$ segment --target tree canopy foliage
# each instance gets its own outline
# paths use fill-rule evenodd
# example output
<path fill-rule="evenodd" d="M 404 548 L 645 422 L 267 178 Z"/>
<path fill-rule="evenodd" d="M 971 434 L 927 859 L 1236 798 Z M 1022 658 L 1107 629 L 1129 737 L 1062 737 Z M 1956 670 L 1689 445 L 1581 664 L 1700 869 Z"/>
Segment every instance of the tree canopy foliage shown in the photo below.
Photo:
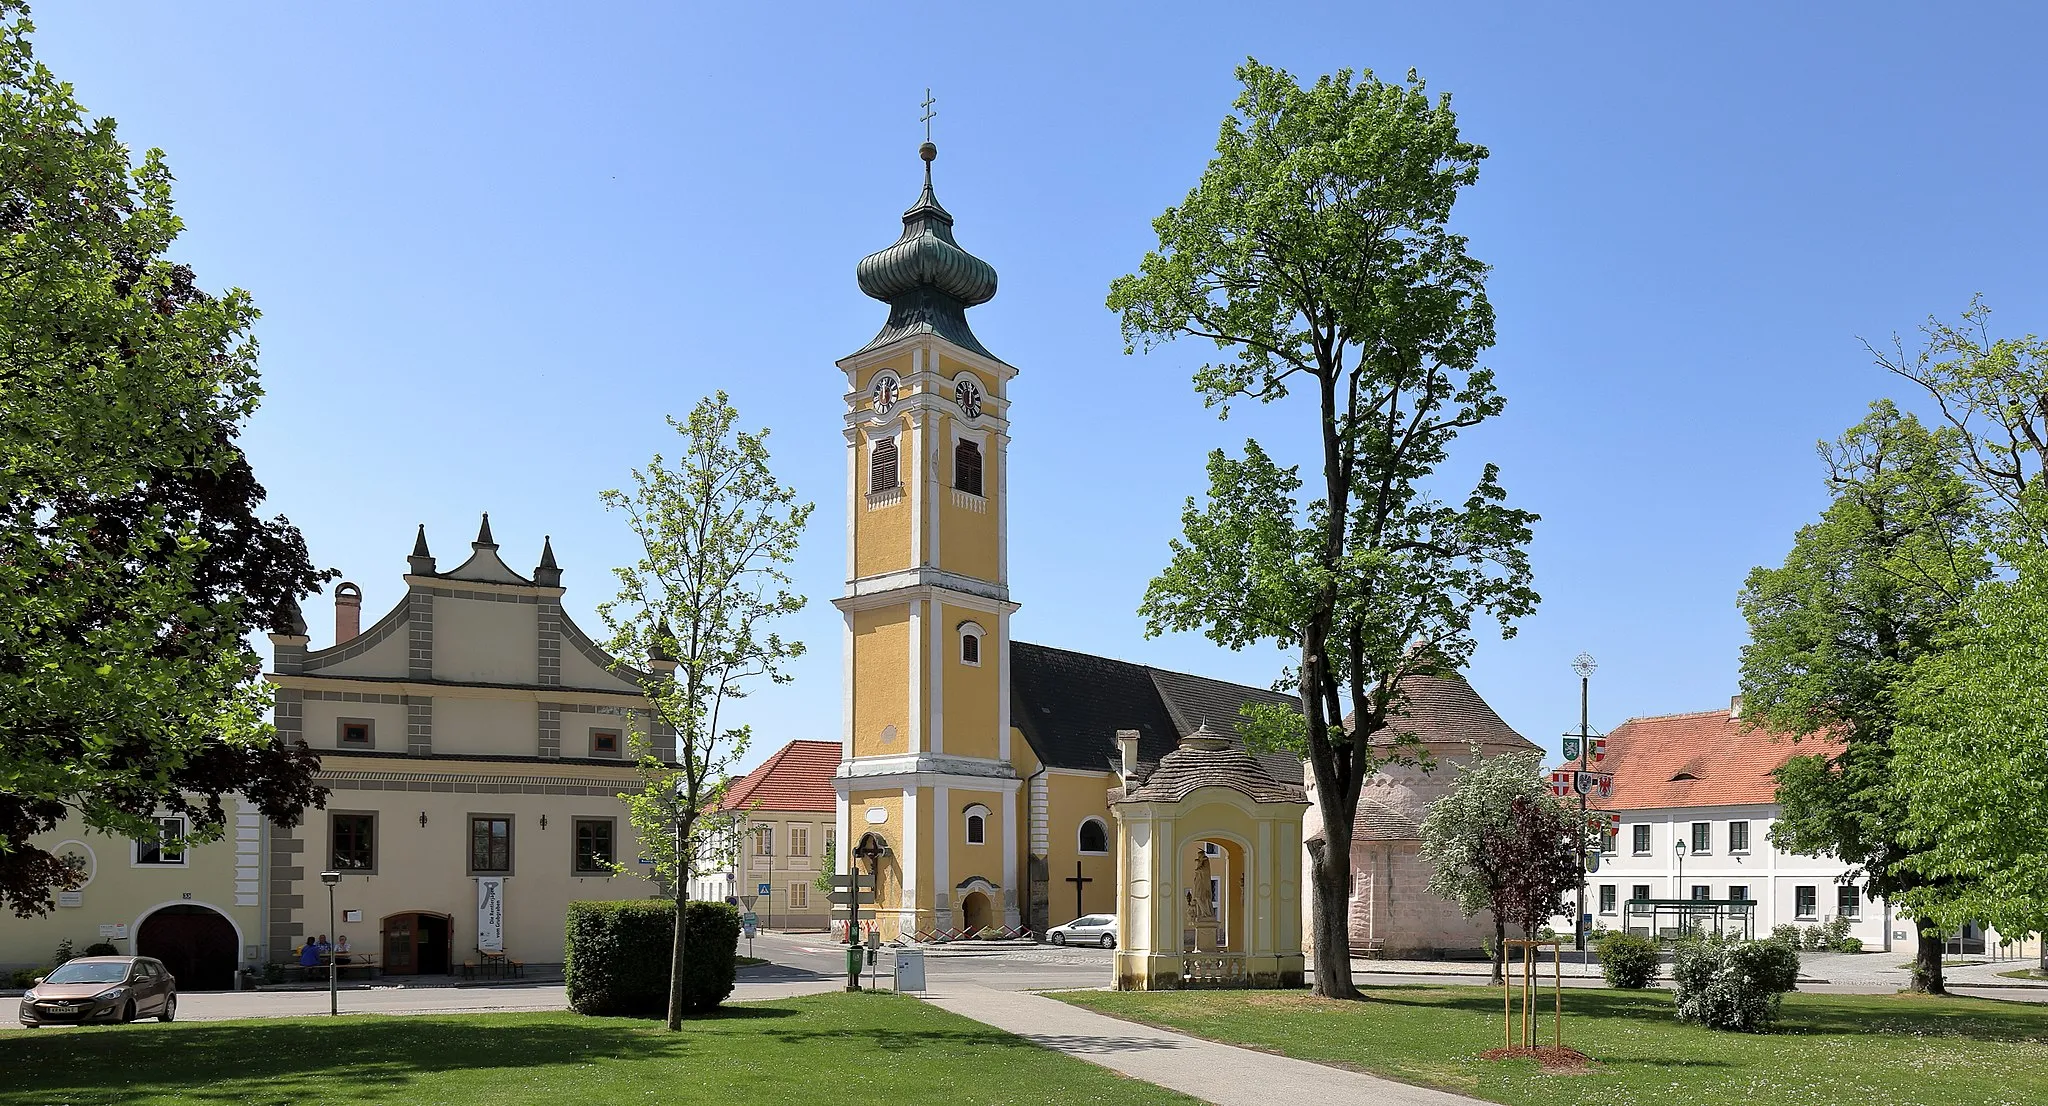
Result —
<path fill-rule="evenodd" d="M 1293 652 L 1301 719 L 1250 718 L 1247 736 L 1288 744 L 1307 757 L 1317 787 L 1325 837 L 1311 843 L 1317 993 L 1352 998 L 1346 918 L 1351 830 L 1361 784 L 1391 755 L 1403 755 L 1387 725 L 1406 675 L 1457 670 L 1471 654 L 1475 619 L 1493 619 L 1507 632 L 1537 604 L 1526 552 L 1535 515 L 1508 506 L 1494 465 L 1483 465 L 1469 489 L 1445 500 L 1431 489 L 1457 435 L 1500 413 L 1505 403 L 1479 358 L 1495 339 L 1482 265 L 1447 224 L 1459 192 L 1476 181 L 1487 150 L 1462 138 L 1448 95 L 1432 97 L 1415 73 L 1398 84 L 1344 69 L 1304 86 L 1287 72 L 1249 60 L 1236 69 L 1244 88 L 1222 125 L 1214 156 L 1187 197 L 1153 221 L 1159 244 L 1107 297 L 1133 350 L 1187 337 L 1212 341 L 1224 354 L 1195 371 L 1194 387 L 1226 416 L 1233 401 L 1279 402 L 1298 391 L 1308 398 L 1285 439 L 1247 442 L 1241 456 L 1210 453 L 1206 502 L 1188 501 L 1181 535 L 1141 606 L 1151 632 L 1198 630 L 1231 649 L 1269 641 Z M 1312 478 L 1278 457 L 1313 456 Z"/>
<path fill-rule="evenodd" d="M 667 673 L 646 686 L 656 723 L 676 736 L 672 761 L 660 757 L 653 729 L 636 727 L 631 740 L 644 785 L 640 792 L 624 796 L 631 820 L 679 902 L 686 901 L 693 865 L 701 852 L 730 851 L 735 820 L 719 810 L 730 771 L 750 745 L 750 726 L 730 724 L 723 710 L 757 682 L 787 683 L 784 663 L 804 653 L 803 643 L 783 639 L 770 628 L 776 619 L 803 609 L 805 598 L 791 592 L 787 570 L 814 505 L 800 502 L 770 471 L 766 431 L 737 430 L 738 414 L 723 391 L 699 401 L 684 420 L 670 419 L 682 442 L 674 464 L 658 453 L 646 467 L 633 470 L 634 489 L 602 492 L 606 507 L 624 513 L 642 553 L 633 564 L 615 569 L 621 590 L 598 610 L 610 630 L 613 655 Z M 683 977 L 687 912 L 678 910 L 674 953 L 675 988 Z M 680 989 L 672 993 L 670 1029 L 678 1028 L 682 1010 Z"/>
<path fill-rule="evenodd" d="M 250 633 L 299 623 L 297 600 L 332 575 L 312 568 L 303 538 L 284 518 L 259 519 L 264 493 L 235 439 L 259 402 L 254 306 L 245 291 L 204 292 L 192 270 L 165 255 L 183 227 L 173 208 L 170 169 L 157 149 L 133 163 L 110 118 L 91 119 L 65 84 L 34 58 L 24 7 L 0 0 L 0 902 L 19 914 L 41 913 L 76 873 L 32 840 L 72 813 L 95 830 L 144 839 L 159 835 L 150 815 L 183 814 L 189 841 L 218 837 L 226 822 L 225 796 L 240 792 L 276 823 L 291 824 L 323 798 L 310 749 L 282 746 L 263 717 L 268 706 Z"/>
<path fill-rule="evenodd" d="M 1879 401 L 1863 422 L 1820 450 L 1833 500 L 1818 521 L 1800 529 L 1782 567 L 1753 569 L 1740 596 L 1753 640 L 1742 651 L 1743 720 L 1748 728 L 1790 735 L 1817 750 L 1790 758 L 1777 772 L 1777 797 L 1783 808 L 1770 833 L 1774 844 L 1790 853 L 1841 858 L 1873 896 L 1892 899 L 1911 889 L 1953 889 L 1954 878 L 1936 883 L 1909 865 L 1908 796 L 1894 740 L 1902 692 L 1922 659 L 1939 654 L 1962 623 L 1972 594 L 1992 570 L 1979 536 L 1986 518 L 1981 492 L 1958 471 L 1964 452 L 1952 427 L 1931 431 L 1889 401 Z M 1941 991 L 1941 937 L 1932 919 L 1922 919 L 1915 979 L 1921 989 Z"/>
<path fill-rule="evenodd" d="M 1457 765 L 1457 777 L 1448 791 L 1431 805 L 1421 826 L 1421 852 L 1433 867 L 1426 891 L 1457 905 L 1469 917 L 1483 909 L 1491 912 L 1495 924 L 1494 979 L 1500 980 L 1504 964 L 1504 941 L 1509 925 L 1530 934 L 1561 910 L 1564 893 L 1578 888 L 1583 873 L 1581 851 L 1586 838 L 1582 814 L 1552 794 L 1541 775 L 1541 753 L 1476 756 Z"/>

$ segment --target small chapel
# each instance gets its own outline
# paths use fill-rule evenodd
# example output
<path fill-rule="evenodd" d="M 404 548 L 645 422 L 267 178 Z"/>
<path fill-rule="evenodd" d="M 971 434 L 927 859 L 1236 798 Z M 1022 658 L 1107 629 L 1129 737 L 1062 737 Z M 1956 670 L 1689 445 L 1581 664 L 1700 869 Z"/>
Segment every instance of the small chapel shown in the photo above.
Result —
<path fill-rule="evenodd" d="M 1242 829 L 1198 841 L 1165 868 L 1182 887 L 1158 887 L 1152 944 L 1178 946 L 1182 937 L 1239 952 L 1293 940 L 1291 969 L 1282 948 L 1266 967 L 1297 978 L 1308 905 L 1301 834 L 1318 832 L 1301 761 L 1288 754 L 1249 754 L 1236 734 L 1244 704 L 1293 702 L 1263 689 L 1013 639 L 1007 551 L 1009 386 L 1019 370 L 990 351 L 971 330 L 966 311 L 995 297 L 997 271 L 961 247 L 931 182 L 936 146 L 922 144 L 923 186 L 894 243 L 858 262 L 858 287 L 889 310 L 875 337 L 836 364 L 846 377 L 844 433 L 847 451 L 847 586 L 835 603 L 844 617 L 841 757 L 834 780 L 841 871 L 850 852 L 875 857 L 874 923 L 885 941 L 996 930 L 1040 932 L 1082 916 L 1129 910 L 1143 857 L 1134 847 L 1119 855 L 1119 824 L 1172 824 L 1175 803 L 1207 801 Z M 1412 834 L 1424 805 L 1453 775 L 1447 766 L 1432 777 L 1395 771 L 1372 781 L 1370 826 L 1354 844 L 1353 933 L 1393 949 L 1438 942 L 1477 944 L 1489 925 L 1425 894 Z M 1416 682 L 1409 712 L 1440 762 L 1472 753 L 1535 748 L 1506 726 L 1460 678 Z M 1293 918 L 1270 917 L 1282 899 Z"/>

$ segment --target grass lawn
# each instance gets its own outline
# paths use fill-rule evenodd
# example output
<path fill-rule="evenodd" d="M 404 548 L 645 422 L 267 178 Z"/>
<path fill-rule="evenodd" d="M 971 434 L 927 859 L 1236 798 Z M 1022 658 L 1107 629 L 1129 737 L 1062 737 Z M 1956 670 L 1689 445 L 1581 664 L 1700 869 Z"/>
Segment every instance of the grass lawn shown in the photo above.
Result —
<path fill-rule="evenodd" d="M 673 1035 L 659 1022 L 581 1017 L 567 1013 L 278 1019 L 7 1032 L 0 1039 L 0 1105 L 167 1106 L 174 1103 L 285 1106 L 403 1102 L 412 1106 L 669 1103 L 887 1104 L 1042 1103 L 1184 1104 L 1193 1100 L 1056 1053 L 904 996 L 841 993 L 726 1007 L 718 1017 L 692 1021 Z"/>
<path fill-rule="evenodd" d="M 1532 1060 L 1485 1061 L 1476 1054 L 1502 1044 L 1501 991 L 1467 986 L 1370 988 L 1366 1003 L 1332 1002 L 1301 993 L 1215 992 L 1079 992 L 1057 996 L 1097 1011 L 1314 1061 L 1333 1063 L 1520 1106 L 1779 1106 L 1967 1106 L 2048 1103 L 2048 1008 L 1963 998 L 1789 994 L 1779 1031 L 1765 1036 L 1715 1032 L 1676 1022 L 1669 991 L 1565 990 L 1565 1043 L 1592 1056 L 1596 1068 L 1582 1075 L 1543 1075 Z M 1541 1044 L 1549 1044 L 1551 1022 L 1545 997 Z"/>

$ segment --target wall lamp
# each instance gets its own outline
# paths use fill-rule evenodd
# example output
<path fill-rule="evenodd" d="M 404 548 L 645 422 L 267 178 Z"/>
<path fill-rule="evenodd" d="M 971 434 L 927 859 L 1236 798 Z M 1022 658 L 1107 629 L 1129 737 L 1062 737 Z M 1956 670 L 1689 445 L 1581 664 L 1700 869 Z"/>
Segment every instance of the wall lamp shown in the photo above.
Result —
<path fill-rule="evenodd" d="M 427 827 L 429 819 L 426 812 L 422 811 L 419 816 L 419 825 L 423 828 Z"/>

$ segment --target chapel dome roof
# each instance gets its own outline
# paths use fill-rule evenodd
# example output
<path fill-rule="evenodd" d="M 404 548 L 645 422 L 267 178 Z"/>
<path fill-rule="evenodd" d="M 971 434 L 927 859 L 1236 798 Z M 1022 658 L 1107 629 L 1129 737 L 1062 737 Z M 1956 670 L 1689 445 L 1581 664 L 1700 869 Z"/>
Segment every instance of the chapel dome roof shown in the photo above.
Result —
<path fill-rule="evenodd" d="M 1202 787 L 1223 787 L 1238 791 L 1258 802 L 1309 804 L 1304 788 L 1276 780 L 1245 747 L 1202 728 L 1184 737 L 1180 746 L 1162 758 L 1141 783 L 1120 793 L 1112 790 L 1110 802 L 1177 802 Z"/>

